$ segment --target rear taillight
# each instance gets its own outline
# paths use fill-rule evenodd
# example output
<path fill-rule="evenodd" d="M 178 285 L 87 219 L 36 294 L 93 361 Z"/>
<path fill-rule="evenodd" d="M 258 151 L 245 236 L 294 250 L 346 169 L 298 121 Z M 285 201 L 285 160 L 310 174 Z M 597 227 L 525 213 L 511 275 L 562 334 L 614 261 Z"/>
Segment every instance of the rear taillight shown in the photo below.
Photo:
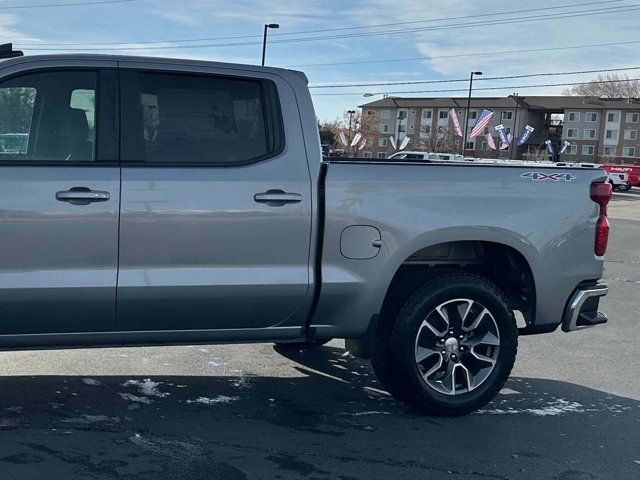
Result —
<path fill-rule="evenodd" d="M 594 249 L 595 256 L 603 256 L 605 253 L 607 248 L 609 232 L 609 223 L 607 217 L 607 207 L 612 195 L 612 186 L 608 183 L 591 183 L 590 196 L 592 200 L 598 204 L 600 208 L 599 215 L 596 225 L 596 229 Z"/>

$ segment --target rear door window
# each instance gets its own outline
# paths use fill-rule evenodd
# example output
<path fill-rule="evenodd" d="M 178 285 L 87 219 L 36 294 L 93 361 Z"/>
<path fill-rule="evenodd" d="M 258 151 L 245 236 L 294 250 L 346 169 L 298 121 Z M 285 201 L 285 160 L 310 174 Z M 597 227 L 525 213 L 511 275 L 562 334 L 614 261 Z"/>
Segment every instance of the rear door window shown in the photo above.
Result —
<path fill-rule="evenodd" d="M 127 112 L 123 131 L 124 155 L 126 160 L 149 163 L 193 165 L 204 164 L 216 166 L 245 164 L 267 158 L 277 153 L 282 144 L 279 109 L 275 89 L 269 82 L 248 79 L 193 75 L 123 72 L 125 88 L 122 110 Z"/>
<path fill-rule="evenodd" d="M 97 72 L 84 71 L 65 72 L 61 71 L 28 74 L 0 82 L 0 160 L 23 161 L 62 161 L 66 162 L 91 161 L 95 160 Z"/>

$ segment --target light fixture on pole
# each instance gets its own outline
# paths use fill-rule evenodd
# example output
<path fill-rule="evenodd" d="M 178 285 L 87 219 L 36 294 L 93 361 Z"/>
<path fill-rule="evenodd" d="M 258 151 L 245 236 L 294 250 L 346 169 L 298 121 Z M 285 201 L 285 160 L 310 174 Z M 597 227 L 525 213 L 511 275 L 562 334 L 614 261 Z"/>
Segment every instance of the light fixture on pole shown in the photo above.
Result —
<path fill-rule="evenodd" d="M 264 66 L 265 64 L 266 49 L 267 37 L 267 33 L 268 29 L 277 29 L 279 28 L 279 24 L 272 23 L 270 24 L 265 24 L 264 27 L 263 40 L 262 57 L 262 61 L 261 65 Z"/>
<path fill-rule="evenodd" d="M 468 97 L 466 112 L 464 127 L 464 135 L 462 139 L 461 154 L 464 155 L 465 153 L 465 148 L 467 140 L 467 135 L 468 127 L 470 112 L 470 107 L 472 91 L 473 80 L 474 76 L 479 76 L 483 74 L 482 72 L 478 71 L 472 72 L 470 74 Z"/>

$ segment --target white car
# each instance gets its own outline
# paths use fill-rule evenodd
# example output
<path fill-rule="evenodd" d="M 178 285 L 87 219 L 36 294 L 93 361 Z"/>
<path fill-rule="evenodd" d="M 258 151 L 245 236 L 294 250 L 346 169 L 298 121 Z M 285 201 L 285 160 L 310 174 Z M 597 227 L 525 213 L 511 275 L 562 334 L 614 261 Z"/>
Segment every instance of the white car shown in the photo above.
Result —
<path fill-rule="evenodd" d="M 607 180 L 612 186 L 613 190 L 627 191 L 630 190 L 631 186 L 629 183 L 629 178 L 628 173 L 610 172 L 609 171 Z"/>

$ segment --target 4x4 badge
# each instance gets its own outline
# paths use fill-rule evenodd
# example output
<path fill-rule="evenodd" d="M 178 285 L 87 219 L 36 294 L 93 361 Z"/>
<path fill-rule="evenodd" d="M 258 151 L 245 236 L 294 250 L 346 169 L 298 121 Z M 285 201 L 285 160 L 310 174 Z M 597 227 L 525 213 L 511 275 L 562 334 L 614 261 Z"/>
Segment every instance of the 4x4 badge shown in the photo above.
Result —
<path fill-rule="evenodd" d="M 554 173 L 532 172 L 528 172 L 521 175 L 522 178 L 529 178 L 534 181 L 542 181 L 546 180 L 555 181 L 565 181 L 569 182 L 577 178 L 570 173 Z"/>

